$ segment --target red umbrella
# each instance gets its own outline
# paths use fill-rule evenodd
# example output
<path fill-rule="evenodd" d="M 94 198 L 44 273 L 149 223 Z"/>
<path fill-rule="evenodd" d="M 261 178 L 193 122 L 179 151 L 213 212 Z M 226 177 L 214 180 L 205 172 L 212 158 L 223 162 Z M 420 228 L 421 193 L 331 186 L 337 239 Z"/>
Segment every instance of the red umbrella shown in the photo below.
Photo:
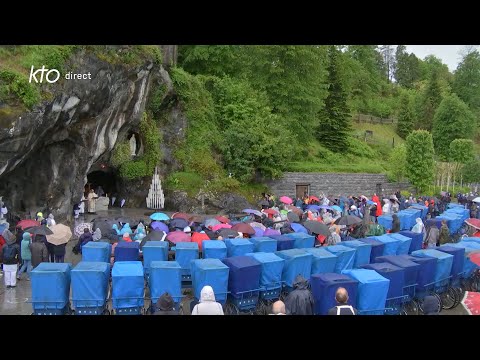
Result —
<path fill-rule="evenodd" d="M 184 213 L 178 212 L 179 213 L 174 213 L 171 218 L 173 219 L 177 218 L 181 218 L 187 221 L 189 221 L 189 217 L 188 215 Z"/>
<path fill-rule="evenodd" d="M 222 223 L 226 224 L 230 222 L 230 221 L 227 217 L 221 216 L 216 216 L 215 219 L 216 219 Z"/>
<path fill-rule="evenodd" d="M 249 224 L 245 223 L 239 223 L 235 225 L 234 225 L 231 229 L 238 232 L 245 233 L 251 235 L 255 234 L 255 231 Z"/>
<path fill-rule="evenodd" d="M 480 219 L 472 218 L 468 218 L 470 219 L 465 220 L 465 223 L 479 230 L 480 230 Z"/>
<path fill-rule="evenodd" d="M 470 253 L 468 257 L 469 257 L 470 261 L 479 266 L 480 266 L 480 251 L 477 251 Z"/>
<path fill-rule="evenodd" d="M 318 197 L 314 196 L 310 196 L 309 199 L 312 200 L 320 202 L 320 199 Z"/>
<path fill-rule="evenodd" d="M 270 208 L 271 209 L 266 209 L 262 211 L 265 213 L 271 215 L 277 215 L 279 212 L 275 210 Z"/>
<path fill-rule="evenodd" d="M 293 203 L 293 200 L 289 197 L 285 196 L 281 196 L 283 197 L 280 197 L 280 201 L 283 203 L 288 204 L 288 205 Z"/>
<path fill-rule="evenodd" d="M 467 291 L 464 296 L 461 302 L 465 309 L 469 315 L 480 315 L 480 293 L 478 292 L 473 292 Z"/>
<path fill-rule="evenodd" d="M 182 231 L 175 231 L 169 233 L 166 238 L 170 241 L 175 244 L 181 242 L 191 242 L 192 240 L 192 238 L 187 234 Z"/>
<path fill-rule="evenodd" d="M 203 220 L 202 216 L 194 215 L 190 217 L 189 220 L 191 222 L 201 223 Z"/>
<path fill-rule="evenodd" d="M 224 228 L 227 229 L 233 228 L 232 227 L 232 225 L 226 224 L 218 224 L 212 227 L 213 232 L 214 231 L 217 231 Z"/>
<path fill-rule="evenodd" d="M 37 221 L 29 219 L 25 219 L 27 220 L 22 220 L 17 223 L 16 227 L 20 228 L 20 229 L 24 230 L 27 228 L 36 226 L 40 226 L 40 223 Z"/>
<path fill-rule="evenodd" d="M 202 241 L 205 240 L 210 240 L 209 236 L 208 235 L 204 233 L 195 232 L 192 234 L 191 241 L 197 243 L 199 248 L 199 251 L 202 251 Z"/>

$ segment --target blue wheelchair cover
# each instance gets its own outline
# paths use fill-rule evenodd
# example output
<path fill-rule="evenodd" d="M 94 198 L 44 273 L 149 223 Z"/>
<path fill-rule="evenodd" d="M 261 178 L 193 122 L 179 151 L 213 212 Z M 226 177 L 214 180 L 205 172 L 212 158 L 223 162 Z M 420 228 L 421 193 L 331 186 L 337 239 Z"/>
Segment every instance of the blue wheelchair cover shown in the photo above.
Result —
<path fill-rule="evenodd" d="M 142 251 L 143 255 L 144 269 L 149 272 L 150 265 L 152 261 L 168 261 L 168 247 L 169 245 L 167 241 L 149 241 L 144 244 Z"/>
<path fill-rule="evenodd" d="M 384 256 L 376 258 L 376 262 L 387 262 L 399 267 L 403 268 L 405 271 L 405 286 L 417 284 L 417 280 L 419 272 L 421 268 L 420 264 L 416 263 L 402 255 L 392 255 L 388 256 Z"/>
<path fill-rule="evenodd" d="M 392 228 L 393 223 L 393 219 L 391 215 L 382 215 L 377 218 L 377 220 L 378 224 L 382 226 L 387 230 L 391 230 Z"/>
<path fill-rule="evenodd" d="M 286 236 L 294 239 L 294 248 L 304 248 L 302 249 L 309 248 L 313 248 L 315 244 L 315 237 L 312 235 L 307 234 L 300 232 L 296 232 L 298 233 L 294 233 L 286 234 Z"/>
<path fill-rule="evenodd" d="M 405 271 L 404 269 L 387 262 L 381 263 L 368 264 L 361 267 L 365 269 L 374 270 L 384 277 L 390 280 L 390 284 L 387 296 L 387 300 L 392 299 L 400 298 L 404 295 L 405 279 Z"/>
<path fill-rule="evenodd" d="M 451 275 L 455 277 L 459 276 L 463 272 L 465 259 L 465 250 L 464 248 L 454 247 L 444 244 L 437 248 L 438 250 L 454 256 L 451 271 Z"/>
<path fill-rule="evenodd" d="M 310 281 L 312 293 L 314 299 L 315 315 L 326 315 L 329 309 L 337 305 L 335 298 L 335 294 L 338 288 L 342 287 L 347 290 L 349 297 L 347 304 L 356 307 L 357 301 L 357 297 L 358 281 L 346 275 L 335 273 L 323 273 L 312 275 Z"/>
<path fill-rule="evenodd" d="M 223 259 L 227 257 L 227 248 L 226 244 L 222 241 L 216 240 L 203 240 L 202 243 L 203 258 L 206 259 L 210 258 L 219 259 Z"/>
<path fill-rule="evenodd" d="M 278 250 L 277 249 L 277 240 L 274 239 L 270 237 L 254 237 L 256 238 L 251 238 L 250 241 L 254 244 L 254 248 L 255 252 L 269 252 L 273 253 Z"/>
<path fill-rule="evenodd" d="M 262 267 L 261 263 L 251 256 L 235 256 L 237 257 L 227 258 L 222 260 L 223 263 L 228 266 L 230 270 L 229 273 L 228 288 L 230 292 L 234 296 L 244 292 L 258 290 L 260 286 L 260 279 L 262 271 Z"/>
<path fill-rule="evenodd" d="M 191 266 L 192 284 L 195 298 L 200 300 L 200 294 L 203 287 L 207 285 L 212 286 L 215 296 L 217 302 L 225 302 L 228 291 L 229 267 L 220 260 L 218 259 L 199 259 L 192 261 Z"/>
<path fill-rule="evenodd" d="M 398 233 L 392 233 L 387 235 L 394 239 L 399 240 L 399 244 L 396 255 L 405 255 L 409 253 L 409 251 L 411 244 L 411 238 Z"/>
<path fill-rule="evenodd" d="M 425 249 L 423 250 L 419 250 L 412 253 L 412 256 L 423 257 L 432 257 L 437 259 L 437 263 L 434 281 L 435 281 L 435 287 L 441 286 L 445 285 L 448 281 L 447 279 L 450 277 L 452 265 L 453 265 L 453 255 L 448 254 L 434 249 Z"/>
<path fill-rule="evenodd" d="M 480 246 L 475 243 L 471 242 L 466 242 L 462 241 L 458 243 L 450 243 L 444 244 L 452 247 L 456 247 L 465 249 L 465 255 L 463 273 L 462 278 L 466 278 L 470 277 L 474 270 L 480 267 L 474 263 L 470 261 L 469 256 L 470 253 L 479 251 L 480 250 Z"/>
<path fill-rule="evenodd" d="M 385 244 L 384 251 L 382 255 L 397 255 L 398 250 L 401 242 L 397 239 L 393 238 L 387 234 L 383 234 L 385 235 L 371 237 Z"/>
<path fill-rule="evenodd" d="M 279 251 L 293 249 L 294 247 L 295 240 L 292 238 L 286 235 L 273 235 L 269 236 L 269 237 L 276 240 L 277 242 L 277 251 Z"/>
<path fill-rule="evenodd" d="M 155 304 L 163 293 L 167 292 L 171 295 L 175 302 L 179 302 L 182 297 L 181 287 L 182 275 L 181 266 L 175 261 L 152 261 L 150 265 L 150 274 L 149 281 L 150 295 L 154 304 Z"/>
<path fill-rule="evenodd" d="M 120 241 L 116 247 L 115 248 L 114 252 L 115 262 L 122 261 L 138 261 L 139 259 L 139 243 L 137 242 L 130 242 Z"/>
<path fill-rule="evenodd" d="M 144 271 L 142 263 L 139 261 L 122 261 L 118 262 L 115 262 L 112 271 L 112 291 L 113 309 L 121 309 L 135 307 L 139 307 L 144 305 Z"/>
<path fill-rule="evenodd" d="M 87 307 L 97 307 L 105 305 L 108 294 L 108 290 L 110 274 L 110 264 L 105 262 L 91 262 L 81 261 L 72 269 L 71 274 L 72 298 L 74 308 Z"/>
<path fill-rule="evenodd" d="M 181 242 L 176 244 L 175 259 L 182 268 L 182 274 L 190 274 L 191 265 L 191 261 L 199 258 L 199 251 L 198 244 L 194 242 Z"/>
<path fill-rule="evenodd" d="M 310 248 L 304 250 L 309 253 L 313 255 L 312 262 L 311 274 L 326 273 L 334 273 L 337 260 L 337 256 L 326 250 L 322 248 Z"/>
<path fill-rule="evenodd" d="M 36 268 L 31 271 L 32 303 L 33 309 L 62 309 L 69 303 L 71 275 L 71 265 L 67 263 L 48 263 L 44 262 L 39 264 Z"/>
<path fill-rule="evenodd" d="M 414 251 L 423 249 L 422 248 L 423 242 L 423 234 L 421 233 L 417 233 L 410 231 L 404 230 L 406 231 L 400 231 L 398 234 L 411 238 L 411 242 L 410 247 L 408 251 L 409 254 Z"/>
<path fill-rule="evenodd" d="M 106 242 L 98 242 L 90 241 L 82 247 L 82 261 L 89 262 L 103 262 L 110 263 L 111 251 L 111 244 Z"/>
<path fill-rule="evenodd" d="M 289 287 L 293 287 L 293 283 L 297 275 L 302 275 L 307 281 L 310 277 L 313 258 L 312 254 L 307 252 L 303 249 L 291 249 L 289 250 L 277 251 L 275 254 L 285 260 L 285 262 L 282 274 L 282 281 L 286 283 Z"/>
<path fill-rule="evenodd" d="M 333 254 L 337 256 L 337 260 L 335 270 L 335 272 L 340 273 L 344 270 L 352 269 L 354 264 L 356 250 L 353 248 L 341 245 L 335 245 L 331 246 L 323 247 Z"/>
<path fill-rule="evenodd" d="M 362 265 L 370 263 L 371 253 L 372 249 L 372 245 L 362 241 L 358 240 L 351 240 L 347 241 L 342 241 L 342 245 L 356 249 L 354 264 L 353 268 L 358 268 Z"/>
<path fill-rule="evenodd" d="M 243 256 L 247 254 L 248 253 L 254 252 L 254 246 L 252 242 L 246 239 L 240 238 L 238 239 L 227 239 L 226 238 L 225 243 L 227 247 L 227 256 L 230 257 L 239 256 Z"/>
<path fill-rule="evenodd" d="M 270 289 L 276 288 L 281 286 L 282 274 L 285 260 L 276 255 L 272 253 L 262 252 L 255 252 L 247 255 L 252 257 L 256 260 L 261 263 L 262 270 L 260 280 L 260 285 Z"/>
<path fill-rule="evenodd" d="M 385 245 L 384 243 L 379 241 L 372 238 L 363 238 L 361 239 L 357 239 L 360 241 L 371 245 L 372 246 L 370 258 L 370 263 L 371 263 L 375 262 L 375 258 L 379 256 L 382 256 L 384 252 Z"/>

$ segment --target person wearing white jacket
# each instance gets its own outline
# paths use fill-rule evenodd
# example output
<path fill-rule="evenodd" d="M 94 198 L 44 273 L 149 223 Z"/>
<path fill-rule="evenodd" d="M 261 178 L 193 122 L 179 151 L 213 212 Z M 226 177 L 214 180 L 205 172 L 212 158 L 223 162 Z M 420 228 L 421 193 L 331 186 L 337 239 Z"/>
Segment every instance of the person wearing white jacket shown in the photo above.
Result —
<path fill-rule="evenodd" d="M 202 289 L 199 303 L 194 307 L 191 314 L 194 315 L 224 315 L 223 309 L 220 303 L 216 302 L 214 292 L 211 286 L 206 285 Z"/>

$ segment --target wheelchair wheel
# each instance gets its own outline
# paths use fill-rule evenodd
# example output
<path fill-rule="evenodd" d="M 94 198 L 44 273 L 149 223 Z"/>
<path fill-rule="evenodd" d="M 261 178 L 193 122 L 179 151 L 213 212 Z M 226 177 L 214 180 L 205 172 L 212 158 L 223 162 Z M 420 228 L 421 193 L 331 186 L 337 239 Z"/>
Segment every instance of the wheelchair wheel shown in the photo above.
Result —
<path fill-rule="evenodd" d="M 101 315 L 111 315 L 110 311 L 106 308 L 105 308 L 102 313 Z"/>
<path fill-rule="evenodd" d="M 257 304 L 255 311 L 255 314 L 258 315 L 268 315 L 271 307 L 272 301 L 266 300 L 260 300 Z"/>
<path fill-rule="evenodd" d="M 433 292 L 430 292 L 429 295 L 437 298 L 438 304 L 437 312 L 440 312 L 442 309 L 442 302 L 440 297 L 437 293 Z M 423 304 L 423 299 L 418 299 L 418 301 L 417 301 L 419 313 L 421 312 L 422 314 L 424 313 Z"/>
<path fill-rule="evenodd" d="M 237 306 L 234 304 L 228 301 L 225 307 L 225 315 L 239 315 L 240 312 Z"/>
<path fill-rule="evenodd" d="M 459 305 L 464 296 L 465 292 L 464 291 L 461 287 L 455 287 L 454 289 L 456 292 L 457 297 L 457 301 L 455 305 L 455 307 Z"/>
<path fill-rule="evenodd" d="M 457 305 L 458 297 L 457 293 L 455 289 L 451 287 L 450 286 L 447 290 L 440 295 L 442 307 L 444 309 L 452 309 Z"/>
<path fill-rule="evenodd" d="M 416 301 L 412 299 L 412 300 L 404 304 L 402 308 L 402 315 L 418 315 L 419 313 L 419 305 Z"/>

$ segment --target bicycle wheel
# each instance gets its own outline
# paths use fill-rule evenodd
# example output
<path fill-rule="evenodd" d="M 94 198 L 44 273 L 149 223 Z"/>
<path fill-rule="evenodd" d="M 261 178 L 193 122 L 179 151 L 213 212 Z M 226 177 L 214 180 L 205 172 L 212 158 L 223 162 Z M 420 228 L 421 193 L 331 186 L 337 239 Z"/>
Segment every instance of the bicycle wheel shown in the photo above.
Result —
<path fill-rule="evenodd" d="M 447 290 L 440 294 L 441 302 L 443 310 L 444 309 L 453 309 L 457 303 L 457 292 L 451 287 L 450 286 Z"/>
<path fill-rule="evenodd" d="M 234 304 L 228 301 L 225 307 L 225 315 L 239 315 L 240 312 L 237 306 Z"/>

